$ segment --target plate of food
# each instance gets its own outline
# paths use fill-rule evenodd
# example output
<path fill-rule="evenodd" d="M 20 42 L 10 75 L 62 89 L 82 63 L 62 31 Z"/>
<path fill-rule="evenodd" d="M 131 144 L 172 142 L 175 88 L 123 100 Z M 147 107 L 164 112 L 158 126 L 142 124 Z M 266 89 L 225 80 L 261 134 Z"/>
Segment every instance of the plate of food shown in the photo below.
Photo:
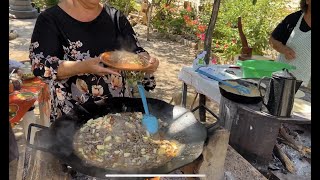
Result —
<path fill-rule="evenodd" d="M 100 57 L 107 66 L 120 70 L 131 71 L 147 71 L 151 66 L 151 65 L 148 58 L 140 56 L 140 55 L 130 52 L 121 50 L 117 51 L 113 51 L 102 53 Z"/>
<path fill-rule="evenodd" d="M 35 98 L 35 94 L 30 92 L 19 92 L 21 93 L 17 94 L 17 96 L 20 100 L 24 100 L 28 101 L 34 99 Z"/>

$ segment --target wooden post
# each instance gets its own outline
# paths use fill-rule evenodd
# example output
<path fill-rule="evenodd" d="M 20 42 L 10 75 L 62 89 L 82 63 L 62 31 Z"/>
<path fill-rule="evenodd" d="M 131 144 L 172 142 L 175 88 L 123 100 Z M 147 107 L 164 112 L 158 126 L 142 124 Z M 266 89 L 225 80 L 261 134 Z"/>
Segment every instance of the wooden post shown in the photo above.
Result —
<path fill-rule="evenodd" d="M 206 104 L 206 96 L 202 94 L 199 94 L 199 104 L 200 106 L 199 111 L 199 115 L 200 121 L 205 122 L 206 120 L 206 109 L 204 107 Z"/>
<path fill-rule="evenodd" d="M 148 3 L 147 14 L 147 41 L 151 40 L 149 39 L 150 35 L 149 33 L 150 29 L 150 26 L 152 14 L 154 3 L 155 3 L 154 0 L 152 0 L 151 4 Z"/>
<path fill-rule="evenodd" d="M 211 55 L 211 51 L 212 37 L 215 25 L 217 18 L 221 0 L 214 0 L 214 4 L 213 5 L 211 18 L 207 29 L 206 34 L 204 45 L 204 50 L 207 52 L 204 60 L 208 66 L 210 59 Z"/>
<path fill-rule="evenodd" d="M 215 131 L 212 137 L 210 137 L 207 145 L 204 149 L 203 154 L 203 161 L 199 169 L 199 174 L 206 174 L 206 178 L 203 179 L 222 180 L 224 177 L 224 165 L 226 157 L 227 152 L 230 133 L 228 130 L 224 129 L 220 129 Z"/>
<path fill-rule="evenodd" d="M 187 87 L 186 83 L 183 83 L 182 92 L 182 102 L 181 100 L 182 104 L 181 105 L 185 108 L 186 108 L 187 96 Z"/>

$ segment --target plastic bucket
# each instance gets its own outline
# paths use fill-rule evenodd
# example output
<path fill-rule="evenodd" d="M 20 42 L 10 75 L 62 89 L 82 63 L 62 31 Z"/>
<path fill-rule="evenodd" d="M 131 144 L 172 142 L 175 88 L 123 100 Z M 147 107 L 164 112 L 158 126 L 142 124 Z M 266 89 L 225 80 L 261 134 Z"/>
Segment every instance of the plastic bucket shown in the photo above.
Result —
<path fill-rule="evenodd" d="M 246 60 L 244 61 L 239 61 L 238 60 L 237 65 L 241 66 L 243 75 L 243 78 L 260 78 L 264 76 L 269 77 L 271 77 L 273 72 L 279 71 L 283 69 L 284 68 L 288 69 L 289 71 L 295 69 L 296 69 L 296 67 L 291 65 L 276 61 L 268 60 Z"/>

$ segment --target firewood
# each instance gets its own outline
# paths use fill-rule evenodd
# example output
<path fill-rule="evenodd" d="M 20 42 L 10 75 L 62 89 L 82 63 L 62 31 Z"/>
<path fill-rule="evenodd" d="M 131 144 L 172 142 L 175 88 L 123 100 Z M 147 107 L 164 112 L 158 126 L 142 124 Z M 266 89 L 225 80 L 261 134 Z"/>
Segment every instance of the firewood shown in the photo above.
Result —
<path fill-rule="evenodd" d="M 201 156 L 195 160 L 191 163 L 179 169 L 184 173 L 182 174 L 199 174 L 199 170 L 201 165 L 203 161 L 203 155 L 199 155 Z M 192 178 L 189 177 L 185 179 L 189 180 L 193 180 L 196 178 Z"/>
<path fill-rule="evenodd" d="M 303 146 L 302 149 L 298 148 L 297 146 L 286 140 L 281 138 L 278 138 L 278 141 L 291 147 L 296 150 L 300 153 L 301 153 L 302 156 L 309 159 L 311 158 L 311 148 Z"/>
<path fill-rule="evenodd" d="M 294 165 L 294 164 L 288 157 L 280 148 L 278 144 L 276 144 L 274 148 L 275 152 L 275 154 L 280 160 L 284 165 L 289 172 L 291 173 L 295 173 L 296 171 Z"/>
<path fill-rule="evenodd" d="M 283 142 L 285 143 L 298 151 L 304 156 L 309 158 L 311 155 L 311 148 L 304 146 L 298 142 L 293 139 L 286 131 L 282 126 L 280 129 L 280 133 L 282 137 L 287 141 Z"/>

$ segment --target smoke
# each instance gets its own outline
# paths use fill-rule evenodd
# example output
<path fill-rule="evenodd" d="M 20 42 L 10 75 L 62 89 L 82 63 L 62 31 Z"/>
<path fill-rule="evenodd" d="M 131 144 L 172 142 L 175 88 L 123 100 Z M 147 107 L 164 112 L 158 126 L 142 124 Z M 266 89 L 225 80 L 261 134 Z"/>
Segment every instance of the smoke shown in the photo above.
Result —
<path fill-rule="evenodd" d="M 136 37 L 134 36 L 136 35 L 127 35 L 126 37 L 120 36 L 119 35 L 117 40 L 118 44 L 118 50 L 121 50 L 131 52 L 136 52 L 140 46 L 140 45 Z"/>

